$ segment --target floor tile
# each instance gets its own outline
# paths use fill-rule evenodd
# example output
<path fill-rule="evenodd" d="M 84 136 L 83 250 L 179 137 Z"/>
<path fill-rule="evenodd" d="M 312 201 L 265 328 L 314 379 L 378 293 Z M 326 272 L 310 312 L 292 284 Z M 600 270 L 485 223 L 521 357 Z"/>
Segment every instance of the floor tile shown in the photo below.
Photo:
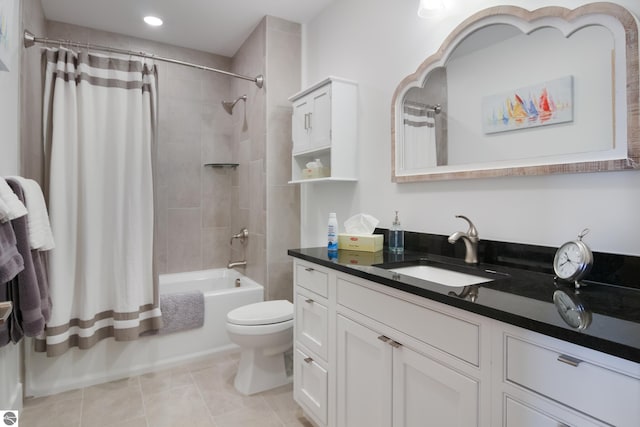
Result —
<path fill-rule="evenodd" d="M 53 401 L 37 405 L 30 405 L 26 407 L 20 412 L 19 425 L 22 427 L 80 427 L 81 412 L 83 401 L 82 397 L 81 398 L 68 399 Z"/>

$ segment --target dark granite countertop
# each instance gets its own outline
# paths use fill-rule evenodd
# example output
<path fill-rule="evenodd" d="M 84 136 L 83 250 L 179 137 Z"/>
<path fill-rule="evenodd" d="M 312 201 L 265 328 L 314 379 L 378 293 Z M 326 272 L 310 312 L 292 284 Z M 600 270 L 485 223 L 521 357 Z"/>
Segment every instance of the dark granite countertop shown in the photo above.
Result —
<path fill-rule="evenodd" d="M 634 280 L 640 277 L 636 258 L 606 254 L 594 254 L 595 261 L 593 270 L 577 293 L 572 284 L 555 283 L 550 265 L 555 249 L 496 242 L 484 242 L 480 249 L 480 263 L 476 265 L 465 264 L 462 256 L 458 256 L 459 248 L 444 254 L 453 245 L 441 246 L 445 251 L 433 250 L 445 236 L 419 234 L 408 239 L 422 238 L 422 243 L 415 243 L 401 255 L 389 253 L 385 250 L 375 253 L 340 250 L 337 257 L 329 256 L 326 248 L 289 249 L 289 255 L 352 275 L 504 322 L 632 361 L 640 363 L 640 288 Z M 454 288 L 392 272 L 385 268 L 415 263 L 444 265 L 449 269 L 489 277 L 494 280 L 483 284 Z M 586 329 L 578 330 L 565 323 L 553 302 L 553 294 L 558 288 L 577 296 L 591 313 L 592 321 Z M 514 248 L 521 253 L 524 257 L 513 256 Z M 612 283 L 602 282 L 603 278 L 613 278 Z M 501 257 L 494 253 L 507 254 Z"/>

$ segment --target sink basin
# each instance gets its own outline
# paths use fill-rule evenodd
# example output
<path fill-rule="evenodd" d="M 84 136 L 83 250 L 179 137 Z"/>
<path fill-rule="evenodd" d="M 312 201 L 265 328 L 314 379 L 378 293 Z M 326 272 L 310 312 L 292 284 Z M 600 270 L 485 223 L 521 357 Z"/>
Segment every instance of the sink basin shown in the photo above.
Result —
<path fill-rule="evenodd" d="M 389 269 L 389 271 L 404 275 L 413 277 L 446 286 L 455 287 L 461 287 L 494 281 L 493 279 L 476 275 L 469 274 L 431 266 L 427 265 L 414 265 Z"/>

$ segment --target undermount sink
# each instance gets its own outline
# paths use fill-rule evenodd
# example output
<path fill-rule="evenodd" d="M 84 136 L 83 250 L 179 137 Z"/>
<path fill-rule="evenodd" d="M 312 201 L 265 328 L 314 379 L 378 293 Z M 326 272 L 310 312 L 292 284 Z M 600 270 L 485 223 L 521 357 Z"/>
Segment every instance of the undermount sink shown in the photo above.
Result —
<path fill-rule="evenodd" d="M 435 267 L 428 265 L 413 265 L 388 269 L 389 271 L 404 275 L 413 277 L 446 286 L 455 287 L 460 287 L 474 285 L 493 281 L 494 279 L 466 273 Z"/>

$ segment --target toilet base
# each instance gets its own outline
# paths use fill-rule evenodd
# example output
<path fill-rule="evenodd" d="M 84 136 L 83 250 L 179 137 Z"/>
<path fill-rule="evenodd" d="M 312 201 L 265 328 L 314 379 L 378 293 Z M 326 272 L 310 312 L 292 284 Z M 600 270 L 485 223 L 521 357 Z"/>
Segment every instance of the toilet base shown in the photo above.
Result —
<path fill-rule="evenodd" d="M 266 355 L 259 349 L 244 349 L 241 354 L 238 370 L 234 381 L 234 385 L 237 390 L 244 395 L 249 395 L 272 389 L 292 382 L 292 377 L 287 376 L 285 358 L 285 354 L 281 352 L 274 355 Z"/>

